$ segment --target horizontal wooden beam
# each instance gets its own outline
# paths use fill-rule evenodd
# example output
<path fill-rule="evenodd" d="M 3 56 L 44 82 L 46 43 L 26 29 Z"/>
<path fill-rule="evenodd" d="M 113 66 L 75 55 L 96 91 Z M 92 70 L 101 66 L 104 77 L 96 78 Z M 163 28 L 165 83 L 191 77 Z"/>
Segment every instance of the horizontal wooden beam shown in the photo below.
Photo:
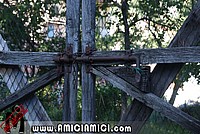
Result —
<path fill-rule="evenodd" d="M 141 64 L 145 64 L 164 63 L 193 63 L 200 62 L 200 47 L 177 47 L 173 48 L 167 48 L 149 49 L 144 49 L 132 50 L 131 53 L 134 56 L 139 56 L 140 58 L 140 62 Z M 127 51 L 103 51 L 99 52 L 97 51 L 93 53 L 93 56 L 122 56 L 126 55 Z"/>
<path fill-rule="evenodd" d="M 56 66 L 56 62 L 55 64 L 54 59 L 58 54 L 59 53 L 49 52 L 27 52 L 11 51 L 1 51 L 0 54 L 0 64 L 11 65 L 30 65 L 47 66 Z"/>
<path fill-rule="evenodd" d="M 31 83 L 27 85 L 21 89 L 15 92 L 6 98 L 5 100 L 1 101 L 0 102 L 0 112 L 11 106 L 16 103 L 26 99 L 27 98 L 33 95 L 34 95 L 35 92 L 49 84 L 51 82 L 59 78 L 64 74 L 62 73 L 58 73 L 57 69 L 52 69 L 54 70 L 51 70 L 45 74 L 40 77 L 32 83 Z"/>
<path fill-rule="evenodd" d="M 136 56 L 139 57 L 140 63 L 143 64 L 165 63 L 193 63 L 200 62 L 200 47 L 177 47 L 175 48 L 169 48 L 149 49 L 144 49 L 132 50 L 131 52 L 132 56 Z M 9 65 L 28 65 L 49 66 L 56 66 L 55 58 L 59 55 L 59 53 L 49 52 L 21 52 L 11 51 L 7 52 L 4 51 L 0 52 L 0 64 Z M 126 55 L 128 51 L 96 51 L 92 53 L 91 57 L 98 57 L 98 59 L 105 57 L 107 58 L 117 56 L 124 56 Z M 114 61 L 108 62 L 95 62 L 91 64 L 95 65 L 102 65 L 121 64 L 126 62 L 113 60 Z"/>
<path fill-rule="evenodd" d="M 96 67 L 92 69 L 92 73 L 103 78 L 113 84 L 113 86 L 118 88 L 122 90 L 133 97 L 139 101 L 143 103 L 149 107 L 159 112 L 168 118 L 184 127 L 185 128 L 195 133 L 199 133 L 200 131 L 200 121 L 185 113 L 179 109 L 178 109 L 174 107 L 170 104 L 166 102 L 162 99 L 158 97 L 152 93 L 145 93 L 141 91 L 137 88 L 124 80 L 113 73 L 108 69 L 104 67 Z"/>

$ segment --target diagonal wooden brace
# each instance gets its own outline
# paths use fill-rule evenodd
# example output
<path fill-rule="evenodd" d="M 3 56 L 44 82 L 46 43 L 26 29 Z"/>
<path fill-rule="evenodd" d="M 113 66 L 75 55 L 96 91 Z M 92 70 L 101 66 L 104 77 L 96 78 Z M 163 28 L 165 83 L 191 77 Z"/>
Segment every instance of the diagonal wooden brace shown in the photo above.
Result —
<path fill-rule="evenodd" d="M 113 84 L 113 86 L 118 88 L 122 90 L 147 106 L 159 112 L 171 120 L 179 124 L 185 128 L 191 131 L 196 134 L 200 132 L 200 121 L 187 114 L 180 110 L 174 107 L 170 104 L 166 102 L 152 93 L 145 93 L 141 91 L 134 86 L 129 83 L 123 79 L 117 76 L 110 71 L 104 67 L 96 67 L 92 69 L 92 73 L 108 81 Z M 129 122 L 127 122 L 127 125 L 130 125 Z"/>
<path fill-rule="evenodd" d="M 12 94 L 2 101 L 0 101 L 0 111 L 4 110 L 10 106 L 11 106 L 16 103 L 19 102 L 24 102 L 24 100 L 25 100 L 29 97 L 33 96 L 35 92 L 49 84 L 51 82 L 59 78 L 63 75 L 63 71 L 62 73 L 57 73 L 57 71 L 58 70 L 55 69 L 51 70 L 45 74 L 43 75 L 33 82 L 25 86 L 21 89 L 20 89 Z"/>

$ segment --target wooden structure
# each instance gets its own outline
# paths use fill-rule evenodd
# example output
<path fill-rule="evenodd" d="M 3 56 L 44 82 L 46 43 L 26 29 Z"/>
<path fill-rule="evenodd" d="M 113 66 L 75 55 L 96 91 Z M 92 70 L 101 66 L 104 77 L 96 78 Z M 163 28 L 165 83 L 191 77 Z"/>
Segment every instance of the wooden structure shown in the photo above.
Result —
<path fill-rule="evenodd" d="M 123 125 L 128 124 L 133 127 L 133 133 L 138 133 L 154 109 L 159 112 L 171 120 L 186 128 L 194 133 L 200 133 L 200 121 L 194 118 L 169 104 L 159 97 L 162 97 L 169 85 L 186 62 L 200 62 L 200 48 L 194 46 L 200 41 L 200 32 L 198 32 L 200 25 L 200 1 L 199 1 L 170 44 L 168 48 L 164 49 L 150 49 L 126 51 L 104 51 L 106 52 L 95 51 L 95 43 L 94 39 L 95 31 L 95 1 L 91 0 L 82 0 L 82 4 L 80 4 L 80 0 L 76 1 L 71 0 L 67 0 L 67 22 L 66 31 L 67 35 L 66 46 L 66 50 L 65 54 L 41 52 L 13 52 L 6 49 L 2 50 L 0 54 L 0 62 L 2 66 L 7 65 L 11 66 L 22 65 L 56 66 L 64 66 L 64 72 L 58 73 L 58 70 L 55 69 L 43 75 L 32 83 L 26 85 L 21 81 L 22 85 L 18 91 L 13 92 L 9 84 L 13 82 L 12 80 L 6 84 L 13 93 L 4 100 L 0 102 L 0 111 L 1 111 L 16 103 L 21 101 L 24 103 L 37 100 L 37 104 L 35 110 L 40 109 L 42 116 L 45 115 L 43 121 L 49 121 L 48 116 L 39 101 L 33 94 L 35 92 L 48 84 L 52 81 L 64 75 L 65 82 L 64 87 L 64 96 L 63 121 L 75 121 L 76 119 L 77 79 L 78 73 L 78 64 L 82 64 L 82 120 L 87 122 L 94 121 L 95 115 L 95 75 L 99 76 L 110 82 L 116 87 L 122 90 L 131 96 L 135 98 L 123 117 L 119 123 Z M 126 63 L 132 63 L 137 65 L 137 68 L 141 68 L 142 65 L 158 63 L 151 75 L 151 81 L 145 90 L 141 90 L 139 86 L 132 83 L 131 79 L 126 77 L 126 75 L 120 74 L 118 70 L 123 69 L 123 67 L 110 67 L 110 65 L 117 64 L 124 64 Z M 82 5 L 82 46 L 81 55 L 77 55 L 80 39 L 79 41 L 80 27 L 80 5 Z M 15 69 L 11 69 L 12 74 L 15 75 Z M 31 120 L 32 114 L 26 119 Z M 1 68 L 0 72 L 3 72 L 3 68 Z M 1 41 L 1 46 L 3 42 Z M 9 79 L 5 77 L 4 79 Z"/>

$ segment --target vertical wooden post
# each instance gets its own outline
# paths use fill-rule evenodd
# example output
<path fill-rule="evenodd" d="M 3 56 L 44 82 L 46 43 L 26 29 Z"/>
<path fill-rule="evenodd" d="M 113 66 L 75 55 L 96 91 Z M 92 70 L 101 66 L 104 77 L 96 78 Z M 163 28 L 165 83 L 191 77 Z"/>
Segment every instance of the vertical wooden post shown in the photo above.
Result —
<path fill-rule="evenodd" d="M 78 82 L 77 83 L 78 72 L 78 65 L 76 64 L 72 64 L 74 65 L 65 65 L 65 73 L 64 77 L 65 81 L 64 88 L 64 96 L 63 115 L 63 121 L 74 121 L 76 120 L 77 98 L 77 88 Z M 80 0 L 75 0 L 77 1 L 71 0 L 67 0 L 66 3 L 66 48 L 72 45 L 73 49 L 73 53 L 77 53 L 78 51 L 78 45 L 80 41 L 79 37 L 80 29 Z M 70 72 L 67 70 L 71 70 Z"/>
<path fill-rule="evenodd" d="M 95 117 L 95 76 L 92 74 L 87 72 L 88 67 L 87 66 L 86 64 L 82 64 L 82 121 L 86 121 L 91 122 L 89 121 L 94 121 Z M 86 51 L 86 47 L 88 46 L 92 48 L 93 50 L 95 47 L 95 13 L 96 5 L 95 0 L 82 0 L 82 52 L 85 53 Z"/>

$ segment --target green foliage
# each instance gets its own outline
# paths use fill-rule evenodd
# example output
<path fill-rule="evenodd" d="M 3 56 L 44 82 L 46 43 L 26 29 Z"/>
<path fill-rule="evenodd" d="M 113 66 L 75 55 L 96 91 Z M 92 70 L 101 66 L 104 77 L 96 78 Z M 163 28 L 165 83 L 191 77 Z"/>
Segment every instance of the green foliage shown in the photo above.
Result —
<path fill-rule="evenodd" d="M 149 119 L 140 132 L 140 134 L 148 134 L 146 133 L 151 134 L 189 134 L 191 133 L 187 130 L 183 128 L 179 125 L 164 117 L 160 114 L 156 112 L 153 112 Z"/>
<path fill-rule="evenodd" d="M 48 22 L 44 19 L 47 19 L 47 15 L 50 18 L 56 17 L 60 17 L 64 14 L 60 13 L 60 14 L 56 13 L 54 9 L 56 4 L 60 4 L 62 3 L 58 0 L 51 1 L 35 0 L 23 0 L 25 1 L 17 2 L 14 4 L 9 3 L 11 4 L 0 3 L 0 19 L 1 17 L 0 24 L 0 32 L 4 38 L 7 42 L 11 50 L 15 50 L 36 51 L 61 51 L 62 45 L 60 44 L 64 44 L 65 40 L 64 38 L 54 38 L 50 40 L 46 41 L 46 32 L 44 31 L 47 27 Z"/>
<path fill-rule="evenodd" d="M 0 101 L 4 100 L 6 97 L 6 96 L 10 95 L 10 93 L 6 85 L 6 83 L 2 82 L 2 78 L 0 76 Z M 11 108 L 9 108 L 7 109 L 2 112 L 0 112 L 0 114 L 1 120 L 0 121 L 3 121 L 6 119 L 6 113 L 12 111 Z"/>
<path fill-rule="evenodd" d="M 60 18 L 65 17 L 65 0 L 24 0 L 19 2 L 17 1 L 10 1 L 10 3 L 6 3 L 0 2 L 0 33 L 7 42 L 8 45 L 11 50 L 19 51 L 63 51 L 65 44 L 65 36 L 56 37 L 49 39 L 46 38 L 47 36 L 46 30 L 48 26 L 49 19 Z M 58 104 L 58 95 L 57 91 L 61 89 L 55 89 L 53 85 L 49 85 L 39 92 L 37 93 L 39 98 L 43 104 L 48 113 L 52 120 L 62 120 L 62 104 Z M 51 68 L 40 68 L 39 73 L 36 75 L 38 76 L 48 71 Z M 0 94 L 0 99 L 4 98 L 9 95 L 4 93 L 1 87 Z M 34 81 L 37 77 L 29 78 L 30 82 Z M 62 5 L 58 12 L 56 5 Z"/>
<path fill-rule="evenodd" d="M 166 40 L 166 36 L 172 36 L 172 38 L 178 29 L 179 29 L 186 17 L 189 13 L 191 9 L 193 3 L 191 1 L 173 0 L 172 1 L 166 0 L 160 0 L 162 1 L 154 0 L 146 0 L 148 1 L 142 0 L 137 1 L 133 0 L 128 2 L 128 19 L 127 17 L 129 27 L 130 35 L 131 48 L 140 48 L 165 47 L 170 43 L 170 38 Z M 122 4 L 115 1 L 111 1 L 107 2 L 101 3 L 97 5 L 97 20 L 101 20 L 101 24 L 97 24 L 97 30 L 96 28 L 97 33 L 96 38 L 97 42 L 97 46 L 104 49 L 110 50 L 115 44 L 121 45 L 121 49 L 124 49 L 124 28 L 123 17 L 121 9 Z M 104 36 L 101 40 L 100 37 L 102 34 L 102 29 L 108 33 Z M 100 43 L 98 42 L 100 39 Z"/>
<path fill-rule="evenodd" d="M 189 81 L 187 80 L 192 76 L 196 78 L 198 84 L 200 84 L 200 64 L 198 63 L 187 63 L 184 67 L 184 72 L 183 73 L 185 77 L 183 78 L 188 79 L 185 81 Z"/>
<path fill-rule="evenodd" d="M 200 109 L 200 103 L 198 102 L 193 103 L 195 104 L 189 105 L 185 104 L 184 107 L 181 107 L 181 110 L 187 113 L 197 119 L 200 120 L 200 111 L 199 113 Z"/>
<path fill-rule="evenodd" d="M 190 134 L 190 132 L 184 129 L 178 125 L 166 119 L 167 120 L 165 120 L 162 122 L 148 122 L 143 128 L 140 133 L 141 134 L 148 134 L 146 133 L 151 134 Z"/>
<path fill-rule="evenodd" d="M 48 114 L 51 119 L 51 120 L 55 121 L 59 121 L 62 120 L 62 103 L 60 99 L 62 99 L 62 92 L 61 94 L 62 90 L 62 84 L 61 80 L 54 82 L 51 84 L 45 87 L 44 89 L 37 92 L 37 96 L 41 99 L 40 100 L 45 108 L 45 110 L 46 110 Z"/>
<path fill-rule="evenodd" d="M 147 134 L 145 133 L 152 134 L 188 134 L 192 133 L 183 128 L 175 123 L 164 117 L 160 114 L 156 112 L 153 112 L 147 123 L 142 129 L 140 133 L 141 134 Z M 187 113 L 197 119 L 200 119 L 200 115 L 199 110 L 200 110 L 200 106 L 199 102 L 197 102 L 192 105 L 189 105 L 185 104 L 179 108 L 181 109 L 181 110 Z"/>
<path fill-rule="evenodd" d="M 116 121 L 120 119 L 121 115 L 121 97 L 120 95 L 121 93 L 119 89 L 113 87 L 108 83 L 104 83 L 103 85 L 99 83 L 97 83 L 96 90 L 96 108 L 97 106 L 96 113 L 96 120 L 101 121 Z"/>

